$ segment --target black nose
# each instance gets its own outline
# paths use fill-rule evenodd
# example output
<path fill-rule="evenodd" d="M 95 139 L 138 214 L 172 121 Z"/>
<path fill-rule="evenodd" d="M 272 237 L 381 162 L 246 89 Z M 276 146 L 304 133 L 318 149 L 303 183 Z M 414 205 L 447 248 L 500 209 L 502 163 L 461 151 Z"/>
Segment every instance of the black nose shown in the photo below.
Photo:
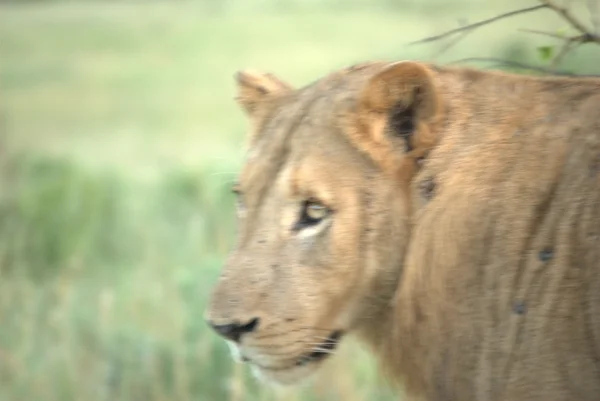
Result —
<path fill-rule="evenodd" d="M 242 335 L 253 332 L 258 326 L 259 322 L 259 318 L 255 318 L 244 324 L 238 324 L 238 323 L 219 325 L 215 325 L 209 322 L 211 326 L 217 333 L 225 338 L 238 343 Z"/>

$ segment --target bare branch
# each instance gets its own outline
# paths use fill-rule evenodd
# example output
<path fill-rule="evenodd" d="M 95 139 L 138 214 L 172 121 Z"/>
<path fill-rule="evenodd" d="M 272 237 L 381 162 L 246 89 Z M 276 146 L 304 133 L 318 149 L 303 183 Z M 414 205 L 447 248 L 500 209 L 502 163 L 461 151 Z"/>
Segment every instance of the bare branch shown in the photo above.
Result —
<path fill-rule="evenodd" d="M 567 39 L 565 43 L 555 57 L 552 58 L 551 65 L 552 69 L 555 69 L 560 63 L 565 56 L 577 47 L 578 43 L 575 41 L 571 39 Z"/>
<path fill-rule="evenodd" d="M 552 58 L 551 66 L 554 68 L 559 65 L 563 58 L 577 47 L 580 45 L 587 43 L 594 42 L 592 38 L 590 38 L 589 34 L 585 33 L 585 34 L 573 37 L 568 38 L 564 38 L 564 43 L 559 52 L 556 56 Z"/>
<path fill-rule="evenodd" d="M 565 40 L 565 36 L 564 36 L 550 32 L 536 30 L 528 29 L 519 29 L 519 31 L 529 33 L 541 35 L 561 40 Z"/>
<path fill-rule="evenodd" d="M 427 43 L 440 40 L 454 35 L 460 33 L 471 33 L 476 29 L 499 20 L 515 16 L 516 15 L 527 13 L 539 10 L 548 7 L 547 5 L 543 4 L 535 6 L 512 11 L 497 16 L 486 20 L 481 21 L 454 29 L 438 35 L 433 36 L 420 40 L 410 43 L 410 45 L 420 44 Z"/>
<path fill-rule="evenodd" d="M 556 68 L 568 54 L 581 45 L 589 43 L 595 43 L 600 45 L 600 9 L 600 0 L 587 0 L 588 9 L 590 10 L 593 29 L 590 28 L 574 15 L 569 6 L 571 1 L 565 0 L 560 6 L 557 0 L 538 0 L 539 5 L 508 12 L 489 19 L 456 28 L 441 34 L 410 43 L 412 45 L 432 42 L 452 37 L 452 41 L 440 51 L 440 54 L 446 51 L 475 30 L 484 26 L 506 18 L 547 8 L 557 14 L 579 33 L 574 36 L 568 36 L 546 31 L 521 29 L 521 31 L 542 35 L 563 41 L 557 53 L 550 61 L 550 68 L 539 67 L 506 60 L 490 58 L 470 58 L 461 60 L 457 62 L 474 61 L 491 61 L 503 66 L 507 66 L 545 73 L 564 75 L 577 75 L 569 73 L 557 71 Z"/>
<path fill-rule="evenodd" d="M 568 3 L 562 6 L 555 3 L 555 0 L 538 0 L 543 4 L 560 16 L 575 29 L 580 32 L 580 35 L 568 38 L 564 38 L 564 42 L 558 54 L 551 60 L 551 68 L 556 68 L 565 56 L 579 46 L 588 43 L 595 43 L 600 44 L 600 37 L 596 31 L 596 25 L 594 30 L 589 28 L 574 15 L 568 7 Z M 593 14 L 593 5 L 591 4 L 596 2 L 592 0 L 588 2 L 588 7 L 591 13 Z M 596 23 L 592 14 L 592 24 Z"/>
<path fill-rule="evenodd" d="M 590 18 L 595 34 L 600 35 L 600 0 L 588 0 L 587 3 L 588 10 L 590 13 Z"/>
<path fill-rule="evenodd" d="M 471 31 L 463 31 L 455 36 L 455 38 L 453 39 L 434 56 L 434 59 L 438 58 L 455 46 L 455 45 L 467 36 L 470 32 Z M 459 25 L 464 26 L 468 25 L 467 21 L 462 18 L 458 20 Z"/>
<path fill-rule="evenodd" d="M 567 7 L 560 6 L 556 4 L 554 0 L 539 0 L 544 6 L 552 10 L 558 14 L 574 28 L 578 31 L 584 36 L 585 36 L 585 40 L 581 40 L 580 44 L 594 42 L 600 44 L 600 36 L 593 31 L 584 24 L 576 17 L 572 13 Z"/>
<path fill-rule="evenodd" d="M 578 76 L 575 74 L 563 71 L 556 71 L 552 69 L 526 64 L 504 59 L 496 58 L 485 58 L 474 57 L 470 58 L 466 58 L 453 61 L 448 64 L 455 64 L 473 62 L 487 62 L 496 63 L 493 65 L 497 66 L 510 67 L 539 72 L 546 74 L 550 74 L 566 76 Z"/>

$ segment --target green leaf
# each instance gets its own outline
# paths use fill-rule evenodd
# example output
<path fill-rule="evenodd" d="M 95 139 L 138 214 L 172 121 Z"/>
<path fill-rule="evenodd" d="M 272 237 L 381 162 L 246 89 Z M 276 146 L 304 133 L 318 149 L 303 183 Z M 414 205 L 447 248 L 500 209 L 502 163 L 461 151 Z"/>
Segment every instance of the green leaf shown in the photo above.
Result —
<path fill-rule="evenodd" d="M 541 46 L 537 48 L 539 56 L 542 60 L 548 61 L 548 60 L 552 59 L 554 52 L 554 46 Z"/>

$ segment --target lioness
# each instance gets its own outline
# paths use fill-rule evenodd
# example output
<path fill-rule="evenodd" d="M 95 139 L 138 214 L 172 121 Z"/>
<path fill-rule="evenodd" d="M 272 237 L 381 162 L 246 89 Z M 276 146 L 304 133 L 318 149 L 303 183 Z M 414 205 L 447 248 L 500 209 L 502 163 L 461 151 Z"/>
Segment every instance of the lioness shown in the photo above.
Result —
<path fill-rule="evenodd" d="M 357 334 L 377 353 L 388 375 L 401 385 L 411 400 L 551 401 L 600 400 L 600 80 L 589 78 L 534 77 L 405 61 L 395 63 L 373 62 L 341 70 L 298 90 L 271 75 L 247 72 L 237 74 L 238 100 L 250 118 L 249 154 L 234 190 L 238 195 L 239 236 L 211 298 L 206 317 L 209 322 L 260 375 L 279 383 L 295 383 L 317 370 L 348 333 Z"/>

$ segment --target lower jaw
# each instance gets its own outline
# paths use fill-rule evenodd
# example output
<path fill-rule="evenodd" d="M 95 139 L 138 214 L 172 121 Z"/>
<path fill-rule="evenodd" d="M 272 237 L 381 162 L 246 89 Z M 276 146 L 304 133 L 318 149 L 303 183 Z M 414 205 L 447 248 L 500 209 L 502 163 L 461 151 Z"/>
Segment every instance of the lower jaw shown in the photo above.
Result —
<path fill-rule="evenodd" d="M 321 364 L 330 357 L 333 351 L 337 346 L 344 332 L 339 331 L 334 331 L 331 335 L 320 347 L 311 353 L 306 355 L 297 360 L 295 364 L 288 367 L 272 369 L 258 365 L 253 365 L 252 369 L 254 373 L 259 379 L 263 379 L 270 382 L 282 385 L 290 385 L 298 383 L 309 377 L 313 373 L 319 369 Z M 251 362 L 247 358 L 246 362 Z"/>
<path fill-rule="evenodd" d="M 289 368 L 276 370 L 272 369 L 264 368 L 257 366 L 252 366 L 252 370 L 255 376 L 262 380 L 266 381 L 270 383 L 284 386 L 288 386 L 298 384 L 308 379 L 314 373 L 318 370 L 321 364 L 321 361 L 314 361 L 316 362 L 311 362 L 304 365 L 296 365 Z"/>

